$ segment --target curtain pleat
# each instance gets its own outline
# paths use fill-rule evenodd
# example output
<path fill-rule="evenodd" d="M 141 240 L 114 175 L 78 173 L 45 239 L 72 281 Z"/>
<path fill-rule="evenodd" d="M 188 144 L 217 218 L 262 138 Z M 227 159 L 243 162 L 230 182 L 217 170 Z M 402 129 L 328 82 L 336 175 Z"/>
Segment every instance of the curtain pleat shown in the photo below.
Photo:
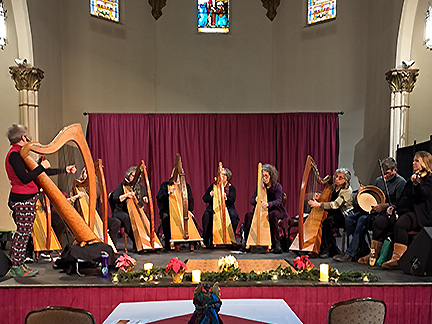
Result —
<path fill-rule="evenodd" d="M 123 180 L 125 171 L 132 165 L 137 165 L 142 158 L 148 167 L 153 197 L 158 191 L 161 183 L 169 178 L 174 165 L 176 153 L 180 153 L 187 180 L 191 186 L 195 204 L 194 214 L 200 228 L 202 215 L 206 207 L 202 200 L 203 193 L 213 181 L 219 160 L 233 172 L 232 184 L 237 188 L 236 206 L 242 222 L 245 213 L 252 210 L 249 201 L 256 187 L 257 166 L 258 162 L 274 164 L 279 172 L 279 181 L 287 195 L 286 207 L 290 217 L 297 215 L 299 190 L 304 166 L 308 153 L 314 158 L 322 175 L 332 174 L 338 165 L 338 113 L 226 114 L 110 114 L 90 113 L 89 117 L 87 138 L 94 159 L 102 158 L 108 190 L 112 191 L 119 182 Z M 157 227 L 159 221 L 156 216 Z"/>

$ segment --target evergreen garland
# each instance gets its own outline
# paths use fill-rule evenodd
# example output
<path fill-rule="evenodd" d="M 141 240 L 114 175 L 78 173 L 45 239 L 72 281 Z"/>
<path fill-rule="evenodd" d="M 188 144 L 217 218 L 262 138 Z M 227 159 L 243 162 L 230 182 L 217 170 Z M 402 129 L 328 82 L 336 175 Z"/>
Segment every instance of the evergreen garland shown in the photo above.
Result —
<path fill-rule="evenodd" d="M 269 271 L 259 272 L 252 271 L 248 273 L 243 272 L 238 268 L 230 271 L 216 272 L 201 272 L 201 281 L 206 282 L 243 281 L 241 282 L 275 280 L 296 280 L 319 281 L 320 275 L 319 269 L 315 268 L 310 268 L 296 272 L 289 267 L 283 268 L 280 265 L 277 269 Z M 379 277 L 373 273 L 349 270 L 339 273 L 338 269 L 329 268 L 329 282 L 375 282 L 379 281 Z M 144 282 L 158 279 L 166 275 L 163 267 L 154 267 L 150 271 L 142 270 L 123 273 L 117 273 L 118 282 L 129 282 L 134 280 L 138 280 Z M 191 281 L 192 277 L 190 272 L 184 275 L 184 281 Z"/>

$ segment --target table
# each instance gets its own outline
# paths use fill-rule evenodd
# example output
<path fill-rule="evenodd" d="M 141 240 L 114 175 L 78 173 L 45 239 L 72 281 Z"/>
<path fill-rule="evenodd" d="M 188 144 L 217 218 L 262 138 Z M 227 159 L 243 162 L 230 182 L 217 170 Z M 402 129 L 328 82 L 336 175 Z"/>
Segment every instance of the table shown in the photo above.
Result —
<path fill-rule="evenodd" d="M 191 316 L 195 309 L 192 300 L 172 300 L 168 301 L 144 302 L 120 303 L 102 324 L 115 324 L 119 323 L 132 324 L 143 324 L 188 314 Z M 283 299 L 222 299 L 222 306 L 219 314 L 233 316 L 248 320 L 264 323 L 282 324 L 300 324 L 302 323 L 296 315 L 286 303 Z"/>

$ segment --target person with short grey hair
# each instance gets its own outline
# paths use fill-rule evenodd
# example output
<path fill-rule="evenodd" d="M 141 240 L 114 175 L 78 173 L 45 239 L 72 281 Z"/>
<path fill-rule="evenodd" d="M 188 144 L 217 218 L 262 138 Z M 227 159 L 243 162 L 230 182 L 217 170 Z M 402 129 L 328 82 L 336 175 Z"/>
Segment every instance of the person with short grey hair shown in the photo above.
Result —
<path fill-rule="evenodd" d="M 332 257 L 341 253 L 341 252 L 337 246 L 333 231 L 334 228 L 345 228 L 345 218 L 342 210 L 349 210 L 352 206 L 352 202 L 351 198 L 352 192 L 350 185 L 351 174 L 349 170 L 345 168 L 338 168 L 333 175 L 333 188 L 330 202 L 318 202 L 319 194 L 307 203 L 312 207 L 320 207 L 326 210 L 328 214 L 322 225 L 322 238 L 319 256 L 322 258 Z"/>
<path fill-rule="evenodd" d="M 213 224 L 214 208 L 213 204 L 214 190 L 214 184 L 211 184 L 208 188 L 204 194 L 202 198 L 204 203 L 208 204 L 208 205 L 202 217 L 203 238 L 203 242 L 206 247 L 211 248 L 213 244 Z M 230 219 L 233 231 L 235 236 L 237 226 L 239 222 L 239 216 L 237 211 L 235 207 L 236 195 L 236 188 L 229 182 L 232 177 L 232 173 L 228 168 L 224 168 L 222 172 L 223 185 L 224 187 L 225 203 Z"/>
<path fill-rule="evenodd" d="M 52 169 L 49 160 L 44 160 L 40 161 L 38 166 L 33 170 L 28 170 L 20 154 L 21 148 L 31 140 L 27 134 L 27 127 L 19 124 L 14 124 L 8 129 L 7 136 L 9 141 L 12 146 L 6 157 L 5 166 L 7 174 L 11 184 L 11 188 L 8 205 L 12 212 L 12 216 L 17 227 L 16 231 L 13 238 L 11 252 L 12 267 L 10 271 L 11 276 L 16 277 L 30 277 L 36 275 L 37 271 L 30 268 L 24 263 L 27 246 L 31 237 L 31 234 L 36 215 L 36 209 L 37 195 L 40 190 L 34 181 L 43 171 L 49 175 L 54 175 L 62 172 L 75 173 L 76 171 L 75 165 L 68 166 L 64 169 Z"/>

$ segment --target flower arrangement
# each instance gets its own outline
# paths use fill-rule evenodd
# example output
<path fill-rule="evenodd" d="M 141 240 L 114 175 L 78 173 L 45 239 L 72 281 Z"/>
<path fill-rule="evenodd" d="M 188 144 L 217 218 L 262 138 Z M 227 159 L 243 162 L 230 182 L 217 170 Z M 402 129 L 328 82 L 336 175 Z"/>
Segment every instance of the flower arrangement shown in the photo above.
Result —
<path fill-rule="evenodd" d="M 173 273 L 178 274 L 179 272 L 183 272 L 184 273 L 187 269 L 187 267 L 185 263 L 181 261 L 177 258 L 172 258 L 166 267 L 165 272 L 168 274 L 172 275 Z"/>
<path fill-rule="evenodd" d="M 136 263 L 136 260 L 125 253 L 124 253 L 116 260 L 115 267 L 118 268 L 119 268 L 119 272 L 127 273 L 128 272 L 132 272 Z"/>
<path fill-rule="evenodd" d="M 315 267 L 314 266 L 309 259 L 309 256 L 307 255 L 303 255 L 295 258 L 293 262 L 294 266 L 298 271 L 303 271 L 305 270 L 308 271 Z"/>
<path fill-rule="evenodd" d="M 227 256 L 219 258 L 218 263 L 218 272 L 229 272 L 235 270 L 239 268 L 238 263 L 235 257 L 231 255 L 230 255 L 228 256 Z"/>

